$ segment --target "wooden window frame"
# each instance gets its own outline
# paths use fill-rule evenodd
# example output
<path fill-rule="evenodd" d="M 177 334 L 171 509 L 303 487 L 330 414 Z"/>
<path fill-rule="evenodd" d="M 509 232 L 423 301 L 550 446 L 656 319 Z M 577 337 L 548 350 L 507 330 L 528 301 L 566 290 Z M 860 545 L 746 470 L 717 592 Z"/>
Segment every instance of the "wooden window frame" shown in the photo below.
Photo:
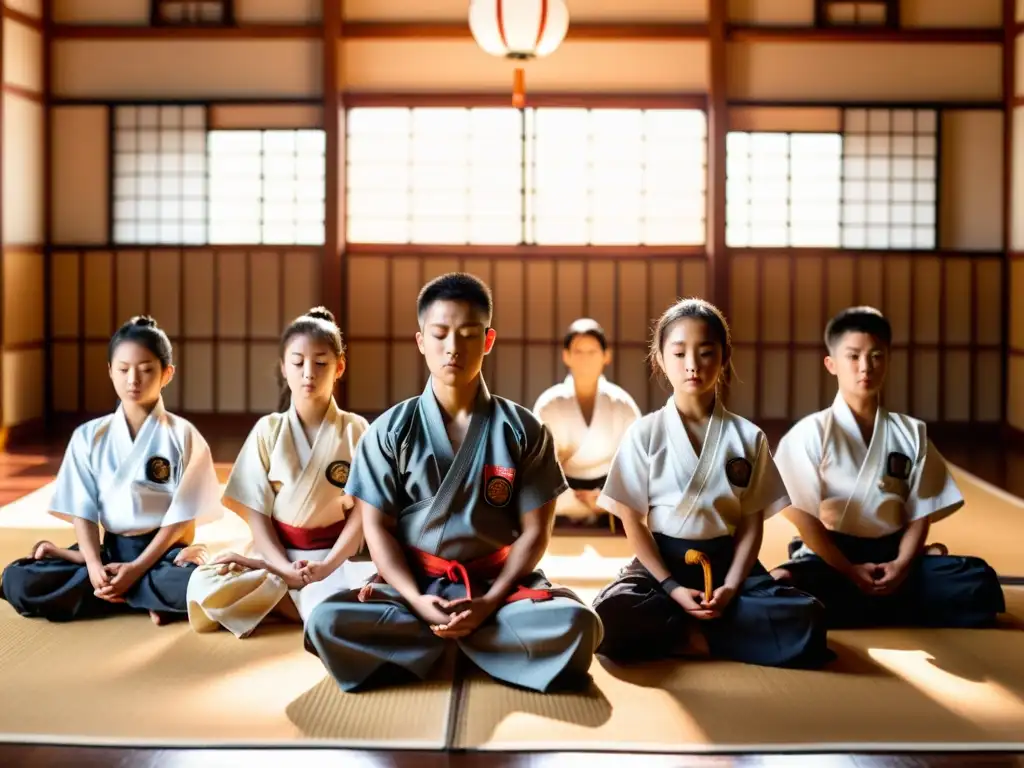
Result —
<path fill-rule="evenodd" d="M 191 28 L 198 27 L 209 28 L 232 27 L 236 26 L 234 8 L 234 0 L 201 0 L 205 2 L 219 2 L 223 10 L 221 20 L 214 22 L 172 22 L 164 20 L 160 10 L 162 6 L 183 2 L 186 0 L 150 0 L 150 23 L 151 27 L 170 28 Z"/>
<path fill-rule="evenodd" d="M 818 29 L 838 29 L 871 31 L 881 29 L 900 29 L 900 15 L 899 0 L 815 0 L 814 9 L 814 27 Z M 878 2 L 885 5 L 885 21 L 881 24 L 856 24 L 850 25 L 833 23 L 829 21 L 828 6 L 854 5 L 860 2 Z"/>

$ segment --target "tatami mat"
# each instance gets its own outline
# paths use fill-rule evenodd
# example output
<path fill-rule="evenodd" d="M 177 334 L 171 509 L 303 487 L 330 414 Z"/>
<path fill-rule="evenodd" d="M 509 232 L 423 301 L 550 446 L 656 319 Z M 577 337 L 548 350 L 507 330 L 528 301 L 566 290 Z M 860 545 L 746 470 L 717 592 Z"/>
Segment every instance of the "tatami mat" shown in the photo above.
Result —
<path fill-rule="evenodd" d="M 596 660 L 589 694 L 539 696 L 472 675 L 452 685 L 450 665 L 441 667 L 430 682 L 354 695 L 341 693 L 315 657 L 305 652 L 298 626 L 268 625 L 243 642 L 224 632 L 196 636 L 185 623 L 155 628 L 144 615 L 58 625 L 20 617 L 0 601 L 0 690 L 20 693 L 0 697 L 0 741 L 121 745 L 237 746 L 327 744 L 357 748 L 601 750 L 687 752 L 730 749 L 862 748 L 875 744 L 916 748 L 965 744 L 983 748 L 1024 739 L 1024 637 L 1020 631 L 869 631 L 832 633 L 832 643 L 841 660 L 834 670 L 814 672 L 775 670 L 722 662 L 671 662 L 627 668 Z M 958 472 L 970 510 L 936 526 L 932 538 L 945 541 L 953 552 L 973 552 L 989 559 L 1002 573 L 1024 574 L 1024 504 Z M 567 537 L 555 539 L 541 565 L 552 579 L 573 585 L 587 601 L 631 556 L 622 537 Z M 74 529 L 44 513 L 52 488 L 46 487 L 0 509 L 0 563 L 25 555 L 39 538 L 70 545 Z M 242 545 L 248 538 L 246 526 L 232 513 L 199 529 L 198 538 L 215 550 Z M 780 518 L 768 524 L 761 559 L 769 566 L 782 559 L 793 528 Z M 1024 627 L 1024 590 L 1006 588 L 1015 613 Z"/>
<path fill-rule="evenodd" d="M 793 671 L 706 660 L 673 661 L 624 667 L 598 658 L 590 669 L 594 681 L 587 693 L 543 695 L 498 684 L 476 672 L 463 682 L 454 747 L 475 750 L 641 751 L 678 752 L 811 750 L 866 750 L 876 745 L 888 749 L 994 749 L 1013 744 L 1024 749 L 1024 633 L 1009 625 L 1003 630 L 863 630 L 831 633 L 830 644 L 840 657 L 828 671 Z M 1024 589 L 1007 590 L 1020 625 L 1024 627 Z"/>

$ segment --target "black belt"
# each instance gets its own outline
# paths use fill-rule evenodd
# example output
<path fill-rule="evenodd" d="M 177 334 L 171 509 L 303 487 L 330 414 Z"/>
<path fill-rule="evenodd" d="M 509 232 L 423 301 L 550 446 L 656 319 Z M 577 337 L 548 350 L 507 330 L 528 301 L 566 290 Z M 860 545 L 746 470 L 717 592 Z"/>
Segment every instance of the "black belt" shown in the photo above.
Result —
<path fill-rule="evenodd" d="M 570 489 L 575 490 L 602 490 L 606 481 L 607 476 L 597 477 L 599 478 L 587 479 L 583 479 L 567 477 L 566 479 Z"/>

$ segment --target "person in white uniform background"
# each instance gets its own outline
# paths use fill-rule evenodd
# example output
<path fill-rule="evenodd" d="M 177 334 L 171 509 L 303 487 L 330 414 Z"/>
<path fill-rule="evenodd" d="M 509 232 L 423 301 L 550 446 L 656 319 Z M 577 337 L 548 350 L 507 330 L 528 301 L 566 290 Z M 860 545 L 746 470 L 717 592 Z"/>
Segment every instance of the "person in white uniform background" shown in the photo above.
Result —
<path fill-rule="evenodd" d="M 892 339 L 891 325 L 877 309 L 855 306 L 836 315 L 825 328 L 826 368 L 838 381 L 838 394 L 830 407 L 801 419 L 782 439 L 774 456 L 792 501 L 785 514 L 799 531 L 799 538 L 790 546 L 791 560 L 772 572 L 779 580 L 815 595 L 825 604 L 829 626 L 918 625 L 952 627 L 991 626 L 1006 606 L 997 574 L 982 558 L 931 553 L 925 547 L 931 525 L 959 511 L 965 501 L 942 456 L 928 438 L 926 425 L 915 417 L 889 412 L 881 403 Z"/>
<path fill-rule="evenodd" d="M 641 417 L 641 412 L 633 398 L 622 388 L 608 381 L 603 372 L 612 360 L 604 330 L 594 319 L 584 318 L 571 323 L 564 338 L 562 358 L 569 374 L 564 381 L 549 388 L 536 401 L 532 411 L 548 428 L 554 437 L 558 457 L 570 488 L 558 497 L 555 514 L 579 524 L 594 524 L 602 512 L 596 504 L 614 455 L 630 425 Z"/>
<path fill-rule="evenodd" d="M 220 489 L 208 443 L 191 423 L 165 410 L 161 392 L 175 375 L 170 340 L 151 317 L 141 316 L 130 319 L 113 335 L 108 348 L 109 375 L 120 404 L 113 413 L 89 421 L 74 430 L 56 479 L 49 513 L 74 524 L 77 544 L 61 549 L 48 542 L 39 542 L 28 556 L 8 565 L 0 580 L 0 594 L 22 615 L 60 622 L 127 611 L 148 612 L 156 625 L 185 615 L 186 586 L 196 565 L 204 561 L 205 549 L 191 547 L 197 525 L 221 516 Z"/>

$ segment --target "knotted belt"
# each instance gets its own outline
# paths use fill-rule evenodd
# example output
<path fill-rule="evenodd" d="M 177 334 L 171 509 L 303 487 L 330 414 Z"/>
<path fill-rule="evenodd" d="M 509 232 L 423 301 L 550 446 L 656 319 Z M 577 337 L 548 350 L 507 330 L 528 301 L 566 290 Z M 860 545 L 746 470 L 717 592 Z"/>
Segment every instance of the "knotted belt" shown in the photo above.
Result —
<path fill-rule="evenodd" d="M 472 599 L 472 578 L 483 579 L 492 579 L 498 576 L 511 550 L 511 546 L 506 546 L 486 556 L 463 563 L 457 560 L 449 560 L 412 548 L 407 548 L 406 552 L 409 558 L 424 575 L 434 578 L 446 578 L 451 582 L 465 585 L 467 598 Z M 552 598 L 551 590 L 529 588 L 521 584 L 503 600 L 505 604 L 511 603 L 526 599 L 539 600 L 547 600 Z M 385 581 L 378 574 L 361 589 L 358 600 L 365 602 L 372 593 L 374 584 Z"/>

